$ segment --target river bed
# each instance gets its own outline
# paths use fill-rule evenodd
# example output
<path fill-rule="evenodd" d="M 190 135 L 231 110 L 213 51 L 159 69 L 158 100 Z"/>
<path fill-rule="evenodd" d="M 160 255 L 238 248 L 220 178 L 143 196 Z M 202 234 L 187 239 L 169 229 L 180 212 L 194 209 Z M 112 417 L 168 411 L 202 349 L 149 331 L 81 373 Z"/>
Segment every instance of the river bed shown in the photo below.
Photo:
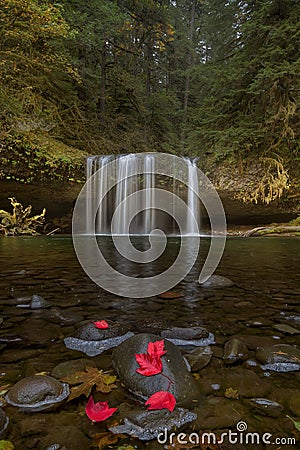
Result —
<path fill-rule="evenodd" d="M 84 272 L 77 260 L 70 236 L 48 237 L 1 238 L 0 315 L 3 321 L 0 331 L 0 386 L 12 385 L 24 377 L 39 373 L 50 373 L 61 362 L 86 358 L 92 360 L 92 365 L 107 371 L 111 370 L 110 351 L 94 358 L 89 358 L 80 352 L 67 349 L 62 340 L 67 336 L 72 336 L 81 323 L 102 319 L 131 324 L 144 319 L 166 319 L 171 325 L 180 327 L 203 326 L 215 337 L 212 360 L 207 366 L 194 375 L 200 388 L 201 400 L 197 410 L 198 417 L 193 427 L 197 432 L 215 430 L 218 435 L 225 430 L 234 429 L 239 421 L 246 422 L 249 430 L 281 437 L 299 437 L 292 421 L 287 415 L 299 421 L 300 412 L 299 371 L 278 372 L 262 368 L 255 356 L 256 348 L 279 344 L 300 345 L 299 334 L 286 332 L 285 324 L 300 332 L 300 238 L 246 238 L 232 237 L 227 240 L 225 251 L 216 273 L 232 280 L 235 285 L 224 288 L 203 288 L 198 282 L 199 271 L 208 246 L 208 239 L 203 239 L 203 251 L 191 272 L 174 290 L 183 296 L 166 300 L 157 296 L 146 299 L 122 298 L 105 291 L 93 283 Z M 34 448 L 45 450 L 53 444 L 63 442 L 68 450 L 89 448 L 95 434 L 105 432 L 105 424 L 91 424 L 84 411 L 86 400 L 81 397 L 59 407 L 56 411 L 27 414 L 11 406 L 3 406 L 10 421 L 5 437 L 12 442 L 17 450 Z M 164 257 L 146 268 L 127 264 L 119 259 L 109 237 L 101 237 L 101 244 L 108 258 L 115 262 L 120 270 L 135 277 L 149 275 L 164 270 L 177 255 L 180 238 L 170 238 Z M 246 361 L 227 366 L 222 359 L 225 342 L 234 337 L 238 338 L 248 347 L 249 355 Z M 98 400 L 107 400 L 116 408 L 120 403 L 134 402 L 120 385 L 110 393 L 98 396 Z M 275 414 L 255 410 L 248 401 L 253 398 L 266 398 L 280 404 L 282 408 Z M 165 446 L 154 441 L 147 443 L 126 439 L 110 446 L 115 449 L 125 444 L 134 448 L 161 449 Z M 50 308 L 33 310 L 20 307 L 36 293 L 52 304 Z M 222 449 L 246 448 L 242 445 L 223 444 Z M 57 314 L 48 314 L 51 309 L 63 313 L 64 319 L 57 320 Z M 144 248 L 146 238 L 136 238 L 136 245 Z M 270 448 L 261 443 L 250 448 Z M 113 421 L 118 422 L 118 415 Z"/>

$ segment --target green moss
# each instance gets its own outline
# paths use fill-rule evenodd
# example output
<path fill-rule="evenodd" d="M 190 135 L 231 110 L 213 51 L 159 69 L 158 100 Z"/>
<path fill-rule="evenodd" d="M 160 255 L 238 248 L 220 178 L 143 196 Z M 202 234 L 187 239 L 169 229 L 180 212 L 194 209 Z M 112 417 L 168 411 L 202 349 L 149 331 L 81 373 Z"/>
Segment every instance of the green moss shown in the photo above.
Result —
<path fill-rule="evenodd" d="M 0 138 L 0 179 L 13 180 L 22 183 L 30 184 L 34 182 L 46 183 L 50 183 L 54 181 L 67 181 L 79 183 L 83 183 L 85 174 L 84 169 L 86 153 L 81 150 L 71 147 L 48 135 L 40 134 L 16 134 L 4 133 Z"/>
<path fill-rule="evenodd" d="M 296 226 L 300 226 L 300 216 L 296 217 L 298 218 L 292 220 L 292 221 L 289 222 L 289 225 Z"/>

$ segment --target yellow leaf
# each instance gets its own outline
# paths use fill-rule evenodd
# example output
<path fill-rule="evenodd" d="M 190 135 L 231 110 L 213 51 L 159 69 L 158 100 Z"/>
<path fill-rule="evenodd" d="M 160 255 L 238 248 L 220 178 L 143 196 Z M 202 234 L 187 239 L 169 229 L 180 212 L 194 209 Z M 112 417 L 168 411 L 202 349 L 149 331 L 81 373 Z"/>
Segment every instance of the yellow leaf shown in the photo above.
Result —
<path fill-rule="evenodd" d="M 114 375 L 105 374 L 104 376 L 103 374 L 103 381 L 106 385 L 110 385 L 114 383 L 116 381 L 117 377 Z"/>
<path fill-rule="evenodd" d="M 8 390 L 10 386 L 10 384 L 6 384 L 0 387 L 0 396 L 5 395 Z"/>
<path fill-rule="evenodd" d="M 233 399 L 237 399 L 239 396 L 238 391 L 234 389 L 231 387 L 230 387 L 226 389 L 225 392 L 224 396 L 229 399 L 231 398 Z"/>
<path fill-rule="evenodd" d="M 105 381 L 105 377 L 113 378 L 108 375 L 103 375 L 103 371 L 96 368 L 91 367 L 87 367 L 84 372 L 78 372 L 68 377 L 62 378 L 62 381 L 66 382 L 72 386 L 68 401 L 70 401 L 82 395 L 89 396 L 94 386 L 96 386 L 96 390 L 105 393 L 109 393 L 112 389 L 118 387 L 113 384 L 112 385 L 113 381 L 109 379 L 110 383 L 108 385 Z"/>
<path fill-rule="evenodd" d="M 195 380 L 199 380 L 201 377 L 199 373 L 193 373 L 193 376 Z"/>
<path fill-rule="evenodd" d="M 105 433 L 100 433 L 95 435 L 92 443 L 92 447 L 96 447 L 99 450 L 103 449 L 110 445 L 115 444 L 117 443 L 119 439 L 123 439 L 127 437 L 126 436 L 122 434 L 114 434 L 111 432 L 103 432 Z"/>

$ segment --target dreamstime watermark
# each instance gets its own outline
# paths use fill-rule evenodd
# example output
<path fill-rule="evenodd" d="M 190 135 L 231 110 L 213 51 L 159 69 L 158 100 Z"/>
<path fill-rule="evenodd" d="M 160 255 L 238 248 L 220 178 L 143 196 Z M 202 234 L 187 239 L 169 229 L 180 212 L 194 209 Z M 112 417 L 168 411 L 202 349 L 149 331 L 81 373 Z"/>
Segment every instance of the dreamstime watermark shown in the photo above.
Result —
<path fill-rule="evenodd" d="M 133 160 L 129 175 L 118 170 L 118 158 L 110 160 L 89 178 L 78 196 L 73 212 L 72 231 L 74 248 L 81 266 L 90 278 L 98 285 L 107 291 L 123 297 L 140 298 L 145 298 L 160 294 L 174 287 L 189 273 L 197 260 L 200 243 L 200 234 L 197 221 L 188 203 L 174 193 L 164 189 L 153 187 L 132 192 L 116 206 L 111 222 L 111 234 L 115 248 L 120 256 L 131 262 L 143 264 L 155 261 L 163 254 L 167 244 L 167 238 L 164 232 L 159 229 L 151 230 L 148 236 L 149 242 L 149 247 L 145 252 L 134 247 L 129 236 L 130 224 L 136 215 L 143 211 L 153 209 L 162 211 L 172 217 L 180 230 L 181 244 L 176 260 L 163 272 L 153 276 L 144 277 L 128 276 L 110 265 L 98 244 L 95 224 L 97 212 L 102 201 L 109 192 L 119 183 L 123 183 L 135 176 L 142 177 L 146 175 L 168 177 L 173 182 L 180 183 L 184 185 L 195 194 L 206 210 L 210 223 L 210 247 L 205 261 L 199 274 L 199 283 L 203 283 L 212 275 L 219 263 L 224 250 L 226 238 L 226 219 L 222 203 L 215 188 L 203 172 L 196 167 L 194 175 L 200 188 L 195 190 L 194 180 L 191 180 L 187 172 L 187 164 L 185 160 L 176 156 L 162 153 L 156 153 L 154 167 L 146 170 L 144 165 L 136 165 Z M 96 202 L 98 206 L 93 210 L 92 227 L 87 237 L 86 226 L 86 216 L 88 209 L 87 205 Z M 191 237 L 185 237 L 185 228 L 187 215 L 192 223 L 193 229 L 198 231 Z M 126 233 L 120 236 L 116 234 L 116 224 L 125 220 Z M 144 158 L 154 154 L 142 153 L 137 155 L 126 155 L 126 163 L 131 164 L 130 157 Z M 99 194 L 99 181 L 103 176 L 106 181 Z M 108 172 L 118 174 L 116 178 L 106 176 Z M 145 205 L 145 198 L 149 199 Z"/>
<path fill-rule="evenodd" d="M 219 445 L 224 443 L 228 443 L 234 445 L 238 444 L 241 445 L 273 445 L 271 444 L 280 445 L 296 445 L 296 439 L 293 437 L 275 437 L 274 439 L 272 434 L 267 432 L 267 433 L 260 434 L 256 432 L 247 432 L 248 426 L 245 421 L 239 421 L 236 426 L 236 430 L 229 430 L 223 433 L 219 436 L 213 432 L 205 432 L 199 433 L 193 432 L 189 434 L 183 433 L 172 433 L 168 434 L 168 430 L 166 429 L 158 434 L 157 441 L 160 444 L 198 445 Z"/>

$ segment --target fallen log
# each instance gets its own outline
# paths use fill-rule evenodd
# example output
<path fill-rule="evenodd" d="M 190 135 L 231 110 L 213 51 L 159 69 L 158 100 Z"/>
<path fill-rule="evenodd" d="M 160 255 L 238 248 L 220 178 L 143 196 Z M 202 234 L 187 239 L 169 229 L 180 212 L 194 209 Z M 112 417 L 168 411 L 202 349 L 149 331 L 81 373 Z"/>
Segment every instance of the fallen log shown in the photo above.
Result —
<path fill-rule="evenodd" d="M 258 236 L 264 236 L 277 234 L 294 233 L 300 233 L 300 226 L 276 226 L 272 227 L 257 227 L 253 229 L 246 231 L 243 235 L 243 237 Z"/>

